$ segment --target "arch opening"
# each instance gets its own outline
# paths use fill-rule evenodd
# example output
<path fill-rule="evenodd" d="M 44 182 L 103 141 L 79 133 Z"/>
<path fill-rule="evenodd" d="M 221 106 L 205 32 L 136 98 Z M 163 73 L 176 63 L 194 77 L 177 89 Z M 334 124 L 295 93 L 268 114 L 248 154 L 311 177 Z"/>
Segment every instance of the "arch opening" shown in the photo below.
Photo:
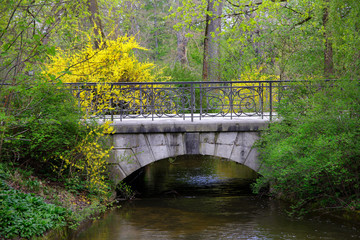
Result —
<path fill-rule="evenodd" d="M 137 195 L 136 197 L 190 197 L 206 195 L 209 196 L 235 196 L 247 194 L 251 194 L 250 184 L 254 182 L 258 176 L 256 172 L 250 168 L 244 165 L 218 157 L 198 155 L 184 155 L 176 157 L 163 159 L 149 164 L 139 169 L 122 180 L 133 189 Z"/>

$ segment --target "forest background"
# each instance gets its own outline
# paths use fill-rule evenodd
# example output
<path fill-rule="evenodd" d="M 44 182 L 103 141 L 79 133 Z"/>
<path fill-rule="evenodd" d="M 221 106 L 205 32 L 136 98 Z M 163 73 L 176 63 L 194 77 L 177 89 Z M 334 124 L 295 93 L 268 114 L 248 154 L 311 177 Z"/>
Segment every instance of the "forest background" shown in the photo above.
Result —
<path fill-rule="evenodd" d="M 13 216 L 14 207 L 11 202 L 22 194 L 17 189 L 40 190 L 45 182 L 57 183 L 75 192 L 75 199 L 84 198 L 83 205 L 89 202 L 99 203 L 111 198 L 111 184 L 106 177 L 106 160 L 111 149 L 101 142 L 103 136 L 112 132 L 110 124 L 99 126 L 90 121 L 79 123 L 79 119 L 87 118 L 86 113 L 79 111 L 71 94 L 61 89 L 64 82 L 187 81 L 284 80 L 293 81 L 298 80 L 315 81 L 327 79 L 338 79 L 330 84 L 315 83 L 316 89 L 302 86 L 287 94 L 277 110 L 284 121 L 272 125 L 259 143 L 264 169 L 255 189 L 259 190 L 271 182 L 273 193 L 294 202 L 294 209 L 301 209 L 309 205 L 324 209 L 338 208 L 359 211 L 360 162 L 359 125 L 360 17 L 360 3 L 356 0 L 252 0 L 174 0 L 170 1 L 154 0 L 85 0 L 73 1 L 51 0 L 2 0 L 0 6 L 0 146 L 2 190 L 8 193 L 0 195 L 3 201 L 1 222 L 13 222 L 15 226 L 22 226 L 22 220 Z M 69 218 L 69 213 L 54 206 L 57 221 L 51 218 L 32 232 L 2 226 L 0 234 L 8 237 L 21 236 L 26 237 L 42 233 Z M 31 174 L 39 178 L 24 179 Z"/>

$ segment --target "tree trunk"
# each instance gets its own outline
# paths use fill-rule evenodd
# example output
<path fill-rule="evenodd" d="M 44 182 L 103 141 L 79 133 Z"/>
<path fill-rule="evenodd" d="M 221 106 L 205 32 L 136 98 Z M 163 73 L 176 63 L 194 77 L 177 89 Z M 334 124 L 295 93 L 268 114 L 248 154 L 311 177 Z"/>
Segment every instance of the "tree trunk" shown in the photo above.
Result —
<path fill-rule="evenodd" d="M 186 32 L 186 28 L 182 26 L 181 30 L 180 30 L 176 32 L 177 40 L 177 46 L 176 61 L 179 62 L 183 68 L 186 65 L 188 65 L 187 52 L 187 45 L 189 40 L 186 36 L 185 38 Z M 180 0 L 177 0 L 176 3 L 179 8 L 181 5 L 179 1 Z M 178 20 L 176 17 L 176 22 L 177 24 Z"/>
<path fill-rule="evenodd" d="M 102 29 L 101 19 L 100 18 L 97 0 L 88 0 L 88 9 L 90 13 L 89 20 L 94 29 L 95 40 L 94 41 L 94 48 L 97 49 L 100 47 L 100 44 L 102 40 L 105 36 Z"/>
<path fill-rule="evenodd" d="M 54 5 L 51 12 L 54 13 L 54 21 L 50 24 L 44 24 L 41 31 L 43 34 L 42 43 L 43 45 L 47 45 L 49 42 L 51 35 L 52 30 L 61 22 L 62 15 L 63 15 L 65 11 L 65 7 L 61 7 L 61 2 Z"/>
<path fill-rule="evenodd" d="M 221 31 L 221 17 L 223 5 L 223 3 L 218 1 L 216 6 L 215 4 L 215 0 L 208 0 L 207 11 L 213 13 L 211 17 L 208 13 L 206 16 L 206 23 L 204 43 L 203 69 L 203 81 L 221 81 L 220 56 L 220 45 L 219 41 L 220 39 L 219 34 Z"/>
<path fill-rule="evenodd" d="M 326 78 L 330 78 L 334 73 L 333 53 L 333 49 L 331 37 L 331 33 L 328 25 L 329 15 L 328 6 L 324 8 L 323 16 L 324 36 L 325 41 L 324 52 L 324 77 Z"/>
<path fill-rule="evenodd" d="M 135 38 L 136 42 L 140 42 L 140 37 L 139 33 L 140 31 L 140 27 L 138 23 L 138 20 L 135 14 L 135 13 L 139 11 L 139 7 L 137 6 L 135 2 L 131 1 L 126 1 L 125 4 L 127 11 L 125 14 L 126 16 L 128 13 L 130 22 L 130 28 L 128 31 L 128 35 L 136 37 Z M 136 49 L 133 50 L 135 54 L 136 55 L 138 54 L 138 50 Z"/>
<path fill-rule="evenodd" d="M 155 0 L 153 4 L 154 10 L 154 31 L 155 29 L 154 33 L 155 49 L 155 53 L 154 60 L 157 61 L 158 55 L 159 54 L 158 49 L 159 45 L 158 47 L 158 31 L 157 27 L 158 29 L 157 16 L 157 7 L 156 2 Z"/>
<path fill-rule="evenodd" d="M 181 66 L 184 66 L 188 64 L 187 53 L 187 44 L 189 40 L 186 36 L 185 38 L 186 31 L 185 33 L 185 28 L 184 26 L 181 30 L 176 33 L 177 37 L 177 57 L 176 61 L 180 62 Z"/>

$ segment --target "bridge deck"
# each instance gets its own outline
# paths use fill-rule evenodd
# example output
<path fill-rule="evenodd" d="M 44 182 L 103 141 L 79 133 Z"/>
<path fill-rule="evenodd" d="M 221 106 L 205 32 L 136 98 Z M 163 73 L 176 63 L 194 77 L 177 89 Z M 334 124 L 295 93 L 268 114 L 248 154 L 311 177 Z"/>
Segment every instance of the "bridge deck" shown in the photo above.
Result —
<path fill-rule="evenodd" d="M 189 118 L 185 118 L 185 120 L 177 118 L 162 118 L 153 120 L 150 118 L 133 118 L 135 119 L 127 118 L 122 120 L 116 119 L 112 122 L 117 134 L 118 133 L 150 133 L 193 132 L 234 132 L 232 131 L 241 132 L 257 131 L 266 127 L 270 121 L 269 117 L 254 116 L 250 117 L 241 117 L 237 118 L 217 117 L 200 119 L 195 117 L 193 121 Z"/>

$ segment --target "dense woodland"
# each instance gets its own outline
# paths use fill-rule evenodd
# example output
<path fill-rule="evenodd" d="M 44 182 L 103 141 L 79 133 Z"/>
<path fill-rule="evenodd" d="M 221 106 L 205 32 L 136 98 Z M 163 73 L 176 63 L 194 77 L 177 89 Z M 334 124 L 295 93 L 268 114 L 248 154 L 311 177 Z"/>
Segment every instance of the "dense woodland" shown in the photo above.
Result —
<path fill-rule="evenodd" d="M 359 120 L 360 106 L 359 76 L 360 72 L 360 4 L 358 0 L 189 0 L 84 0 L 74 1 L 52 0 L 0 0 L 0 165 L 1 193 L 0 222 L 14 222 L 13 227 L 0 226 L 0 236 L 5 238 L 26 237 L 41 234 L 49 229 L 80 220 L 58 204 L 44 211 L 53 213 L 44 223 L 34 230 L 17 230 L 23 220 L 13 214 L 16 210 L 13 204 L 31 209 L 29 201 L 42 206 L 43 200 L 25 195 L 15 185 L 36 191 L 42 190 L 41 179 L 59 184 L 71 191 L 85 193 L 98 204 L 111 198 L 113 187 L 107 178 L 106 161 L 112 148 L 100 142 L 112 131 L 110 124 L 99 126 L 90 121 L 79 123 L 79 119 L 89 118 L 76 105 L 72 95 L 64 89 L 62 83 L 97 82 L 209 81 L 264 80 L 294 81 L 294 86 L 285 91 L 277 110 L 282 121 L 274 122 L 264 133 L 258 144 L 263 168 L 253 190 L 260 192 L 270 184 L 270 194 L 292 201 L 295 214 L 302 214 L 309 209 L 343 209 L 360 212 L 360 124 Z M 30 175 L 36 177 L 25 180 Z"/>

